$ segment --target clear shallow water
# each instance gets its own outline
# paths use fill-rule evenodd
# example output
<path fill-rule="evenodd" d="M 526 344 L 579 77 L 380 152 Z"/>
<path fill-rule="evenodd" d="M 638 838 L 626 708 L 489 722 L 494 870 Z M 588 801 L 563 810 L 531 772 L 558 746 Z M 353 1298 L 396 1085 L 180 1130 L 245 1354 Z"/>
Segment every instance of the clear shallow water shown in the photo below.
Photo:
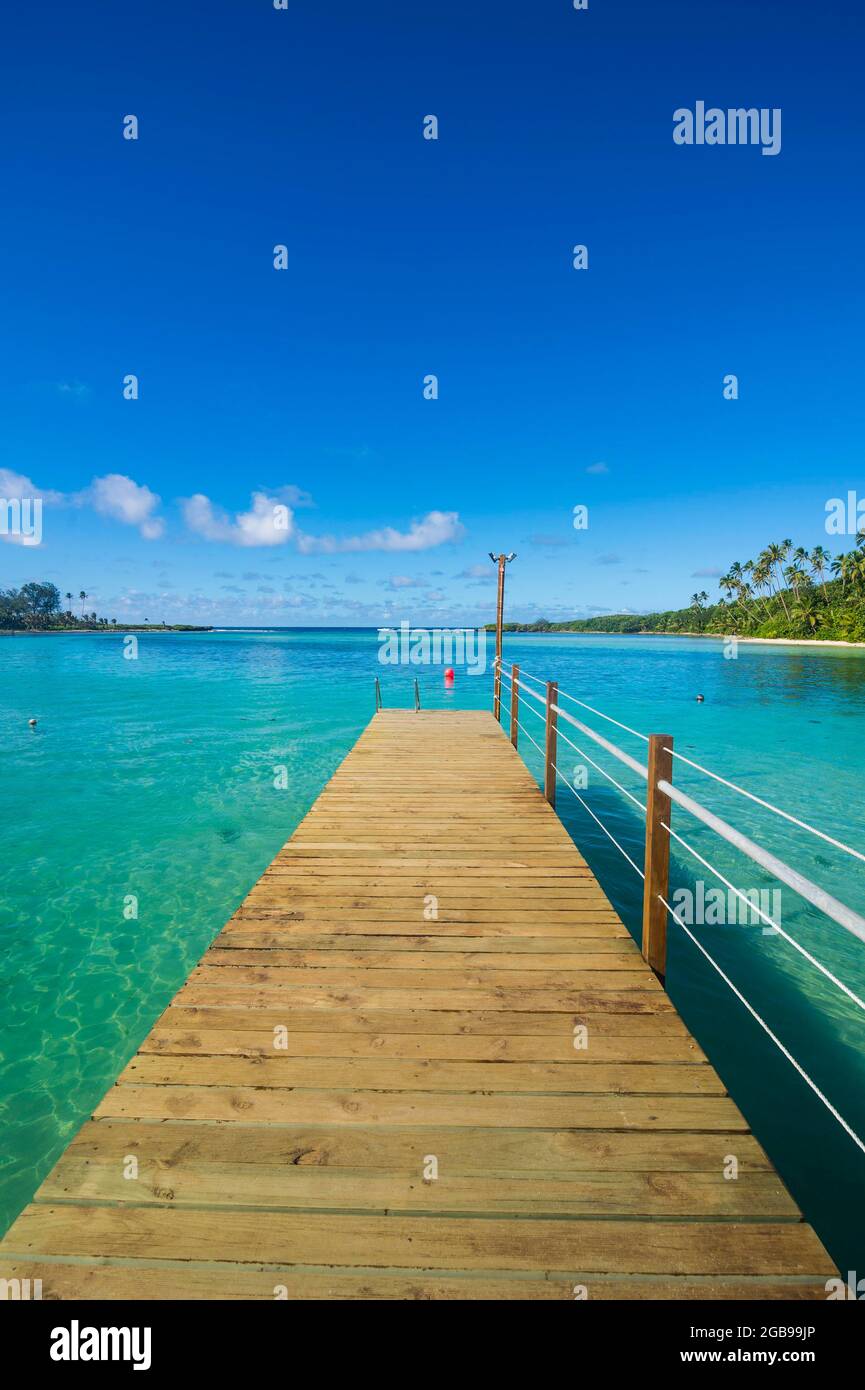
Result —
<path fill-rule="evenodd" d="M 455 690 L 444 691 L 440 669 L 380 667 L 374 632 L 304 631 L 144 635 L 136 662 L 124 660 L 122 634 L 0 638 L 0 739 L 4 755 L 0 794 L 0 1230 L 12 1220 L 165 1006 L 207 945 L 300 820 L 373 712 L 373 676 L 380 676 L 385 704 L 409 706 L 417 673 L 425 707 L 490 707 L 491 678 L 458 671 Z M 677 748 L 860 849 L 864 847 L 865 651 L 740 646 L 737 661 L 724 660 L 720 641 L 587 637 L 506 638 L 505 657 L 644 732 L 671 732 Z M 671 925 L 668 985 L 672 996 L 842 1269 L 865 1269 L 865 1158 L 679 929 Z M 760 927 L 698 927 L 702 942 L 856 1131 L 865 1137 L 863 1013 L 779 937 L 764 935 Z M 865 915 L 865 866 L 678 764 L 676 781 Z M 639 929 L 641 883 L 634 872 L 566 789 L 559 787 L 559 812 L 630 928 Z M 782 924 L 853 990 L 865 997 L 865 946 L 783 890 Z M 591 769 L 586 799 L 638 863 L 642 862 L 642 822 L 634 806 Z M 773 886 L 757 869 L 678 811 L 678 831 L 742 889 Z M 593 748 L 586 751 L 638 795 L 638 779 Z M 629 752 L 642 758 L 641 741 L 587 717 Z M 693 886 L 692 862 L 675 856 L 671 887 Z M 581 758 L 561 743 L 559 765 L 568 775 Z M 526 762 L 538 774 L 541 758 L 523 738 Z M 123 917 L 128 894 L 138 898 L 138 920 Z M 274 768 L 288 767 L 288 788 L 274 788 Z M 526 712 L 521 721 L 540 738 L 541 722 Z"/>

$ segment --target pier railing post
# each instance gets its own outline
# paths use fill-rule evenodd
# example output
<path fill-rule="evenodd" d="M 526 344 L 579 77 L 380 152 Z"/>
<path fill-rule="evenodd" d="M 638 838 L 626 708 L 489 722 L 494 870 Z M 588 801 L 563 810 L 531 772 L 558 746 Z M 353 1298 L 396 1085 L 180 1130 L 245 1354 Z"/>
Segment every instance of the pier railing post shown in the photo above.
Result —
<path fill-rule="evenodd" d="M 510 716 L 510 740 L 514 748 L 518 748 L 518 692 L 519 666 L 514 664 L 511 669 L 511 693 Z"/>
<path fill-rule="evenodd" d="M 556 793 L 556 772 L 555 765 L 557 753 L 557 715 L 553 707 L 558 702 L 558 682 L 547 682 L 546 709 L 545 768 L 544 783 L 544 796 L 551 806 L 555 807 Z"/>
<path fill-rule="evenodd" d="M 379 678 L 375 677 L 375 708 L 377 713 L 382 707 L 382 702 Z"/>
<path fill-rule="evenodd" d="M 646 820 L 645 873 L 642 924 L 642 955 L 662 981 L 666 973 L 667 927 L 667 909 L 661 899 L 669 896 L 670 835 L 663 827 L 670 824 L 671 802 L 669 797 L 658 789 L 658 781 L 672 781 L 672 737 L 665 734 L 656 734 L 649 737 Z"/>
<path fill-rule="evenodd" d="M 494 698 L 493 711 L 495 720 L 500 723 L 501 715 L 501 666 L 499 658 L 496 658 L 494 673 Z"/>

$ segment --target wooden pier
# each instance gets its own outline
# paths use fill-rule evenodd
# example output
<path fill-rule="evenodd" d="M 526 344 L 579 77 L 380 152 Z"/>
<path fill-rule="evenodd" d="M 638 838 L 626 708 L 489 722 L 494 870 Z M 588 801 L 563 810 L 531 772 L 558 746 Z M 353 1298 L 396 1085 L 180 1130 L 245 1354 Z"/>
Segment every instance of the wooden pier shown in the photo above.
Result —
<path fill-rule="evenodd" d="M 559 821 L 491 714 L 384 710 L 375 717 L 297 830 L 227 925 L 0 1245 L 0 1278 L 42 1280 L 42 1298 L 328 1299 L 821 1298 L 836 1270 Z"/>

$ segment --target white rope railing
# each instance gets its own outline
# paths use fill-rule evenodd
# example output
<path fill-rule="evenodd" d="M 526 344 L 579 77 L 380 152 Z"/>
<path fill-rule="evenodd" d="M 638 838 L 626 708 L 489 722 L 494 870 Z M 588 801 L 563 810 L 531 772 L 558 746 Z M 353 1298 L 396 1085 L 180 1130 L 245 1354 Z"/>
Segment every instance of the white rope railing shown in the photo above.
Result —
<path fill-rule="evenodd" d="M 865 854 L 776 805 L 717 773 L 674 749 L 667 749 L 671 755 L 695 770 L 793 824 L 865 864 Z M 582 707 L 604 720 L 647 742 L 648 736 L 599 710 L 565 691 L 559 690 L 559 697 Z M 520 674 L 542 686 L 546 683 L 521 668 Z M 500 658 L 495 658 L 503 675 L 504 665 Z M 526 691 L 538 698 L 534 691 Z"/>
<path fill-rule="evenodd" d="M 657 783 L 660 791 L 763 868 L 774 877 L 785 883 L 809 902 L 861 940 L 865 942 L 865 919 L 778 858 L 770 853 L 667 781 L 662 779 Z"/>
<path fill-rule="evenodd" d="M 545 756 L 545 751 L 532 736 L 530 732 L 520 723 L 519 718 L 516 721 L 518 727 L 529 739 L 543 756 Z"/>
<path fill-rule="evenodd" d="M 559 691 L 560 695 L 576 704 L 581 706 L 599 717 L 604 719 L 636 737 L 648 743 L 648 736 L 595 709 L 591 706 L 564 691 Z"/>
<path fill-rule="evenodd" d="M 647 769 L 628 754 L 618 748 L 602 736 L 584 724 L 554 702 L 551 707 L 554 712 L 632 770 L 646 780 L 647 774 Z M 523 685 L 519 679 L 514 683 L 526 693 L 546 706 L 545 699 Z"/>
<path fill-rule="evenodd" d="M 591 808 L 554 762 L 553 766 L 557 774 L 595 821 L 605 834 L 634 869 L 643 881 L 646 876 L 631 857 Z"/>
<path fill-rule="evenodd" d="M 545 711 L 545 703 L 543 700 L 544 708 L 542 711 L 533 705 L 522 705 L 521 707 L 525 708 L 543 720 L 546 718 Z M 525 689 L 518 680 L 516 685 L 525 692 L 530 694 L 534 693 Z"/>
<path fill-rule="evenodd" d="M 809 952 L 805 947 L 788 933 L 779 923 L 726 878 L 722 873 L 667 824 L 662 822 L 663 827 L 673 839 L 706 868 L 755 914 L 764 922 L 780 934 L 790 945 L 813 965 L 861 1009 L 865 1012 L 865 1002 Z"/>
<path fill-rule="evenodd" d="M 611 723 L 644 741 L 648 741 L 648 736 L 628 726 L 598 710 L 564 691 L 558 691 L 561 696 L 586 709 L 598 717 Z M 544 687 L 547 683 L 525 671 L 520 667 L 520 675 Z M 496 658 L 495 663 L 499 665 L 504 673 L 504 664 L 500 658 Z"/>
<path fill-rule="evenodd" d="M 664 780 L 659 785 L 660 790 L 763 868 L 861 940 L 865 942 L 865 919 L 777 857 L 764 850 L 753 841 L 696 801 Z M 648 770 L 625 752 L 574 717 L 555 702 L 550 709 L 644 779 L 648 778 Z M 546 705 L 546 701 L 518 679 L 515 684 L 536 700 Z"/>
<path fill-rule="evenodd" d="M 644 902 L 649 903 L 652 886 L 643 871 L 556 764 L 548 720 L 555 715 L 554 738 L 560 737 L 648 817 L 648 807 L 574 742 L 557 722 L 562 719 L 648 782 L 650 798 L 657 792 L 684 810 L 859 939 L 865 942 L 865 919 L 696 801 L 662 777 L 652 786 L 648 769 L 560 706 L 547 689 L 543 695 L 506 673 L 499 661 L 498 673 L 511 681 L 511 707 L 519 689 L 531 698 L 527 707 L 548 724 L 547 749 L 542 748 L 517 717 L 514 722 L 551 766 L 554 772 L 644 882 Z M 660 891 L 657 899 L 861 1151 L 865 1154 L 865 1143 L 692 932 Z M 865 1002 L 776 921 L 662 819 L 659 826 L 676 842 L 843 993 L 853 1003 L 865 1013 Z M 864 862 L 864 855 L 667 747 L 665 752 Z M 558 699 L 566 699 L 650 743 L 649 766 L 657 767 L 659 738 L 652 744 L 648 737 L 556 688 Z M 520 675 L 542 686 L 547 684 L 521 670 Z"/>
<path fill-rule="evenodd" d="M 599 772 L 626 797 L 636 805 L 641 814 L 645 817 L 646 811 L 644 804 L 600 765 L 593 760 L 590 756 L 570 739 L 560 728 L 557 736 L 562 739 L 594 768 Z"/>
<path fill-rule="evenodd" d="M 797 1060 L 779 1039 L 762 1017 L 730 979 L 678 915 L 663 896 L 659 895 L 660 900 L 675 921 L 731 990 L 805 1082 L 863 1153 L 865 1153 L 865 1143 L 816 1084 Z"/>
<path fill-rule="evenodd" d="M 801 828 L 865 863 L 865 854 L 851 847 L 733 782 L 723 777 L 673 749 L 666 749 L 670 754 L 691 767 Z"/>

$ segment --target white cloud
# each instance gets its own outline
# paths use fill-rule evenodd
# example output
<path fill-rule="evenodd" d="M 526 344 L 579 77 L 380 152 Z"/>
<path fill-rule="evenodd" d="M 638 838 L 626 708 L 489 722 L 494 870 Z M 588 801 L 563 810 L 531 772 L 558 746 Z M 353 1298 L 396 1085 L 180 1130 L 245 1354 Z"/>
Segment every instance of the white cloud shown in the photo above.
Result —
<path fill-rule="evenodd" d="M 42 542 L 42 509 L 45 502 L 61 504 L 65 501 L 64 494 L 48 489 L 40 489 L 29 477 L 17 473 L 9 469 L 0 467 L 0 498 L 2 502 L 0 513 L 0 541 L 27 546 L 39 546 Z"/>
<path fill-rule="evenodd" d="M 154 514 L 162 499 L 145 485 L 139 485 L 127 476 L 115 473 L 94 478 L 89 488 L 81 496 L 81 500 L 89 501 L 97 512 L 131 526 L 136 526 L 145 540 L 155 540 L 162 536 L 164 529 L 164 520 Z"/>
<path fill-rule="evenodd" d="M 403 575 L 393 575 L 389 581 L 389 587 L 392 589 L 416 588 L 421 586 L 421 582 L 419 579 Z"/>
<path fill-rule="evenodd" d="M 0 496 L 7 499 L 18 498 L 40 499 L 44 502 L 59 503 L 64 501 L 64 494 L 55 490 L 39 488 L 35 482 L 25 475 L 21 475 L 9 469 L 0 467 Z"/>
<path fill-rule="evenodd" d="M 182 506 L 185 521 L 190 530 L 208 540 L 248 547 L 283 545 L 295 534 L 293 512 L 289 506 L 264 492 L 256 492 L 252 494 L 250 510 L 235 515 L 233 519 L 222 509 L 214 506 L 208 497 L 199 493 L 183 501 Z"/>
<path fill-rule="evenodd" d="M 412 522 L 407 532 L 401 532 L 391 527 L 386 527 L 357 536 L 342 538 L 331 536 L 315 537 L 300 532 L 297 537 L 299 550 L 306 554 L 367 552 L 371 551 L 396 552 L 411 552 L 427 550 L 462 537 L 465 531 L 457 512 L 430 511 L 424 518 Z"/>
<path fill-rule="evenodd" d="M 597 462 L 590 465 L 585 470 L 587 474 L 593 474 L 604 475 L 609 473 L 609 466 L 604 462 Z"/>

